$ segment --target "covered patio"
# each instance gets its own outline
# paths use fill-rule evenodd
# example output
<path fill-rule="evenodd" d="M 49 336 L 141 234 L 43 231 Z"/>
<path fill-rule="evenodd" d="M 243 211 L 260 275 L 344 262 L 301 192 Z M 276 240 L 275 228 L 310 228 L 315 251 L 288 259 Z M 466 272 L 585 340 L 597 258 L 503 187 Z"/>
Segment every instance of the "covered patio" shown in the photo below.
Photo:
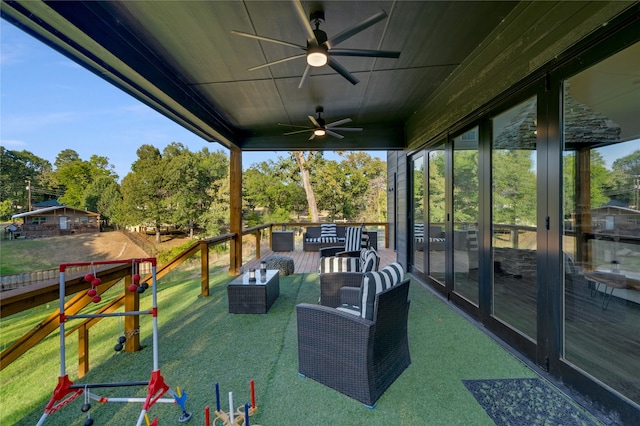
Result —
<path fill-rule="evenodd" d="M 434 424 L 475 424 L 489 421 L 477 403 L 466 405 L 470 393 L 460 386 L 461 381 L 482 378 L 514 378 L 531 377 L 535 374 L 505 352 L 484 333 L 497 332 L 511 351 L 525 357 L 548 378 L 567 384 L 621 422 L 638 423 L 640 408 L 632 393 L 603 384 L 588 371 L 566 362 L 564 342 L 563 255 L 560 241 L 562 229 L 560 179 L 562 145 L 560 100 L 563 82 L 586 66 L 638 42 L 639 2 L 467 2 L 349 1 L 311 2 L 294 0 L 186 2 L 148 1 L 72 2 L 2 1 L 2 17 L 204 139 L 230 149 L 230 275 L 242 272 L 242 153 L 248 151 L 387 150 L 387 209 L 390 249 L 412 277 L 411 345 L 413 364 L 385 397 L 389 397 L 389 418 L 380 410 L 362 413 L 324 394 L 325 390 L 296 380 L 292 306 L 318 297 L 313 272 L 296 273 L 274 307 L 285 311 L 278 326 L 270 326 L 271 315 L 261 322 L 234 316 L 222 318 L 239 326 L 231 332 L 217 334 L 217 325 L 203 321 L 224 316 L 222 297 L 206 297 L 184 307 L 185 315 L 168 334 L 177 353 L 202 361 L 202 368 L 236 377 L 239 371 L 259 369 L 267 386 L 264 391 L 265 424 L 300 424 L 300 414 L 308 421 L 343 423 L 345 418 L 362 418 L 362 424 L 406 420 L 406 424 L 424 423 L 435 412 Z M 536 280 L 536 305 L 529 318 L 537 327 L 530 337 L 493 316 L 491 222 L 491 122 L 499 113 L 531 96 L 536 99 L 535 143 L 540 152 L 536 164 L 548 181 L 536 180 L 538 195 L 536 237 L 546 257 L 537 267 L 548 276 Z M 411 163 L 435 147 L 451 160 L 455 138 L 477 126 L 478 175 L 478 282 L 482 287 L 477 305 L 452 291 L 452 168 L 446 170 L 446 186 L 428 189 L 441 195 L 446 208 L 424 204 L 423 217 L 433 208 L 446 220 L 444 249 L 436 255 L 446 267 L 431 275 L 418 268 L 412 255 L 416 205 Z M 333 136 L 313 113 L 321 106 L 327 119 L 363 129 Z M 626 100 L 632 99 L 637 76 L 631 73 L 616 76 Z M 234 341 L 254 338 L 260 346 L 235 353 Z M 312 69 L 309 57 L 323 49 L 328 65 Z M 299 257 L 300 270 L 313 271 L 312 258 Z M 301 127 L 312 134 L 289 134 L 285 127 Z M 211 376 L 206 386 L 190 383 L 199 392 L 210 392 Z M 425 283 L 441 292 L 439 298 L 424 289 Z M 627 101 L 620 109 L 630 113 L 636 105 Z M 196 326 L 198 335 L 186 331 L 185 324 Z M 637 389 L 638 375 L 626 375 Z M 177 361 L 171 368 L 188 370 Z M 490 342 L 491 350 L 483 350 L 482 342 Z M 228 357 L 243 363 L 225 364 Z M 231 386 L 239 389 L 247 378 Z M 204 397 L 196 405 L 212 400 Z"/>

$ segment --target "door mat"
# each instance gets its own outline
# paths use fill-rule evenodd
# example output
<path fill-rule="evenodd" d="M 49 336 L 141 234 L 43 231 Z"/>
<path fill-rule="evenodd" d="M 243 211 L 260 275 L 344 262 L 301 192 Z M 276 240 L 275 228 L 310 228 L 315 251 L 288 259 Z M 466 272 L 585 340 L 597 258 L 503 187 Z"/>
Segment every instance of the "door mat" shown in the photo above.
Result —
<path fill-rule="evenodd" d="M 477 401 L 498 426 L 515 425 L 531 426 L 536 425 L 570 425 L 595 426 L 599 424 L 594 421 L 571 400 L 538 378 L 523 378 L 519 379 L 473 380 L 463 380 L 463 384 L 473 395 Z"/>

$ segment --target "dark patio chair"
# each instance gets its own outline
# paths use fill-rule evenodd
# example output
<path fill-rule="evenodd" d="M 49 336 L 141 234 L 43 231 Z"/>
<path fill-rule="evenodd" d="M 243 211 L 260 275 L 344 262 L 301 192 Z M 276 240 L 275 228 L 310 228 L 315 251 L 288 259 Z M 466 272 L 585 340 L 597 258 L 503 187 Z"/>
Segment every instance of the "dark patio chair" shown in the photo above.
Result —
<path fill-rule="evenodd" d="M 320 292 L 320 304 L 325 306 L 336 307 L 343 303 L 349 303 L 356 304 L 353 299 L 357 297 L 361 285 L 364 273 L 378 270 L 380 259 L 375 249 L 361 249 L 360 258 L 348 257 L 324 257 L 320 259 L 319 270 Z M 351 289 L 355 295 L 345 301 L 341 301 L 341 291 L 346 292 L 343 288 Z M 346 299 L 349 296 L 343 295 Z"/>
<path fill-rule="evenodd" d="M 338 256 L 353 257 L 357 257 L 360 255 L 360 251 L 362 247 L 362 227 L 347 227 L 345 231 L 345 242 L 344 246 L 337 246 L 321 248 L 319 251 L 320 253 L 320 257 Z"/>
<path fill-rule="evenodd" d="M 299 374 L 332 388 L 372 408 L 383 394 L 411 363 L 407 333 L 408 312 L 410 303 L 408 299 L 409 279 L 395 283 L 397 273 L 386 271 L 388 267 L 380 271 L 367 273 L 362 283 L 361 300 L 362 310 L 355 307 L 334 308 L 310 304 L 297 304 L 298 348 Z M 375 292 L 375 297 L 370 296 Z"/>

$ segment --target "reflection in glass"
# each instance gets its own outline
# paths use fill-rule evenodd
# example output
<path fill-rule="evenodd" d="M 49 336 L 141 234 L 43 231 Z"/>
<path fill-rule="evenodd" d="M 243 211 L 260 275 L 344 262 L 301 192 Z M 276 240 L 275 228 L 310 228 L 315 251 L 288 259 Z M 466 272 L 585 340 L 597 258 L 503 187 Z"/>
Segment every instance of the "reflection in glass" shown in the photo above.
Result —
<path fill-rule="evenodd" d="M 537 316 L 536 281 L 537 270 L 536 252 L 537 248 L 536 233 L 537 220 L 536 155 L 537 150 L 536 133 L 537 117 L 536 113 L 537 103 L 536 98 L 532 98 L 491 119 L 492 121 L 492 246 L 493 268 L 493 315 L 534 340 L 536 339 L 537 326 L 536 321 Z"/>
<path fill-rule="evenodd" d="M 424 230 L 425 215 L 424 208 L 424 157 L 420 156 L 419 158 L 413 160 L 413 165 L 412 186 L 413 196 L 412 200 L 413 204 L 413 247 L 412 251 L 413 255 L 413 263 L 414 268 L 421 272 L 424 272 L 424 249 L 425 245 Z"/>
<path fill-rule="evenodd" d="M 453 214 L 454 230 L 453 237 L 454 259 L 454 291 L 471 301 L 477 306 L 479 297 L 478 288 L 478 245 L 477 238 L 479 185 L 478 178 L 478 129 L 475 128 L 453 139 Z"/>
<path fill-rule="evenodd" d="M 427 230 L 428 236 L 428 247 L 429 259 L 428 272 L 431 277 L 443 284 L 445 275 L 445 175 L 445 171 L 444 148 L 441 146 L 431 150 L 428 154 L 428 201 L 429 199 L 428 221 L 429 225 Z"/>
<path fill-rule="evenodd" d="M 563 193 L 564 309 L 564 356 L 566 360 L 636 402 L 640 404 L 640 136 L 640 87 L 637 83 L 640 47 L 639 43 L 564 81 L 563 103 L 564 120 Z"/>

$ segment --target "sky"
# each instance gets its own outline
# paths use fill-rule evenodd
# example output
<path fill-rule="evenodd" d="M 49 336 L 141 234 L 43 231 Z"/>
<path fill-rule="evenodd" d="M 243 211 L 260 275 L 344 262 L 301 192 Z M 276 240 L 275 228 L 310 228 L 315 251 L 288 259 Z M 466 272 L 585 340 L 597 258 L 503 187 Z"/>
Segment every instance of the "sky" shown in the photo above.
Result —
<path fill-rule="evenodd" d="M 120 180 L 130 172 L 130 166 L 137 159 L 136 150 L 143 144 L 153 145 L 162 151 L 171 142 L 180 142 L 194 153 L 206 147 L 211 151 L 221 150 L 228 155 L 228 150 L 220 144 L 208 142 L 152 109 L 4 20 L 0 20 L 0 144 L 9 150 L 19 151 L 26 150 L 54 164 L 57 155 L 64 149 L 71 149 L 77 152 L 81 159 L 87 161 L 94 154 L 108 158 Z M 243 156 L 243 168 L 247 168 L 253 164 L 287 155 L 287 152 L 245 152 Z M 369 155 L 386 160 L 386 152 L 368 151 Z M 335 153 L 326 153 L 325 158 L 340 160 Z"/>

